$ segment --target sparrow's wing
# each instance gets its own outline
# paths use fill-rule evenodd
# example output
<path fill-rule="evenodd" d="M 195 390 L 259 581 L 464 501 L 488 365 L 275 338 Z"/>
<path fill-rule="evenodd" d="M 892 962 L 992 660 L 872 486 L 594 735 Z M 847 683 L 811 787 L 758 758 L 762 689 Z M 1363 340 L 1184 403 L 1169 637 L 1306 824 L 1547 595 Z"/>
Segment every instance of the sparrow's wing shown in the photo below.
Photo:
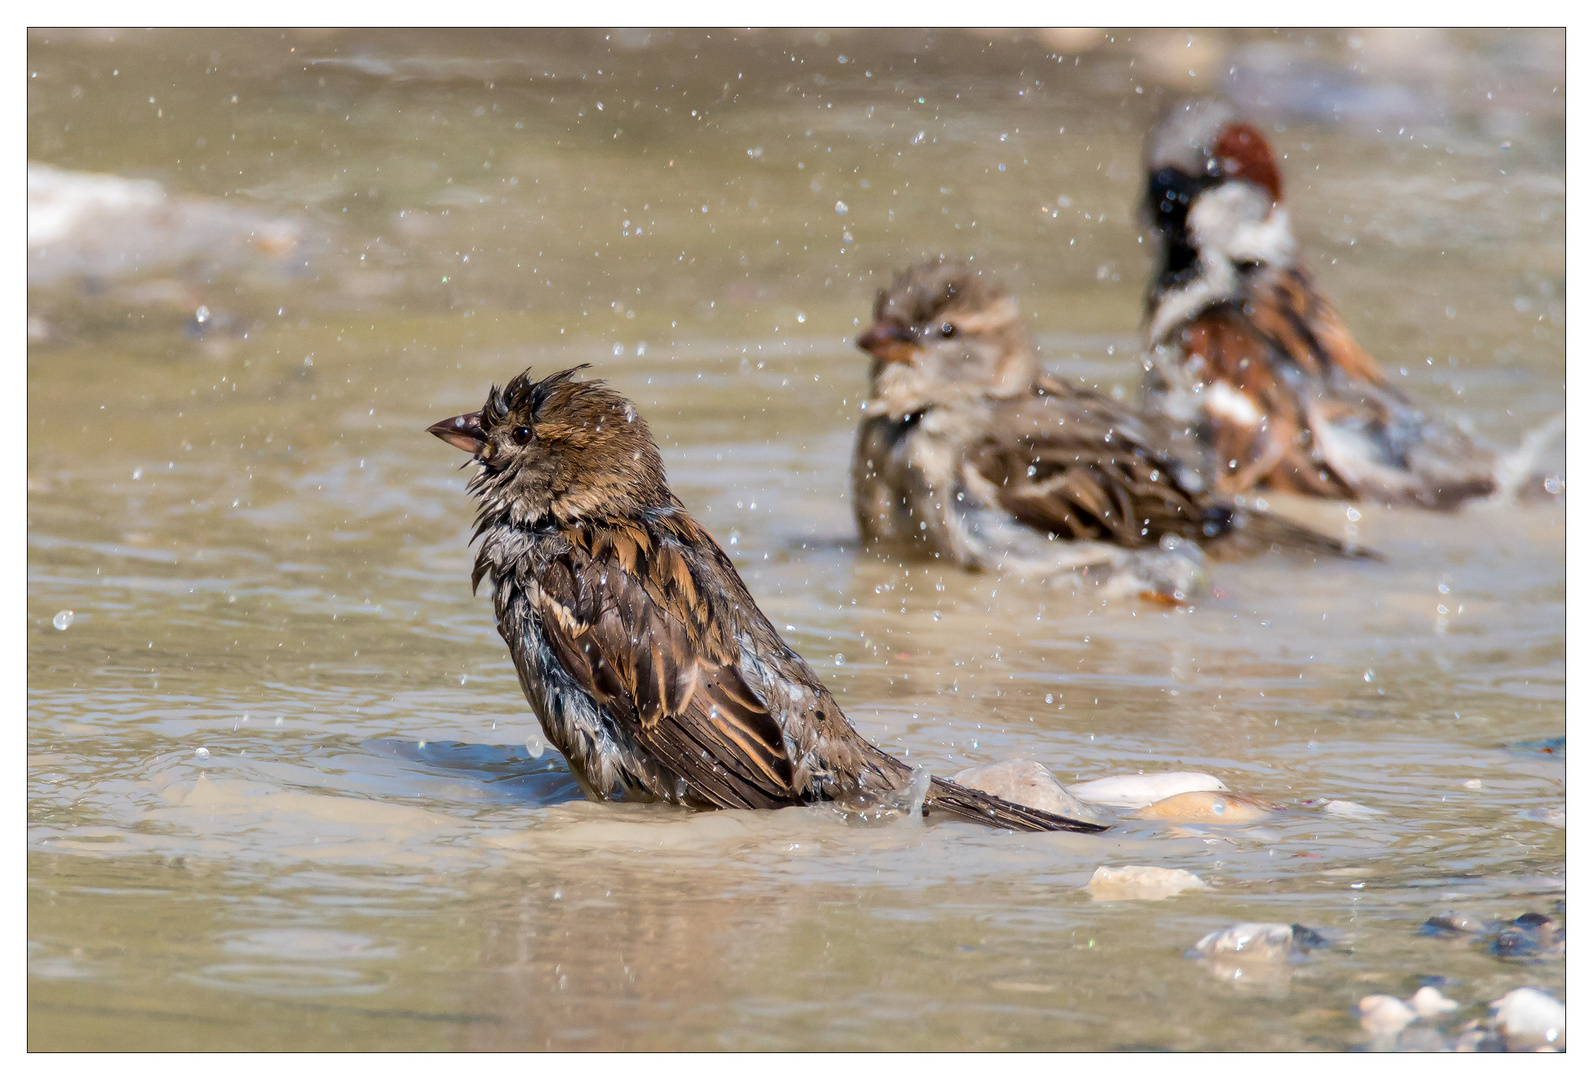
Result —
<path fill-rule="evenodd" d="M 1218 488 L 1227 493 L 1240 493 L 1264 481 L 1277 489 L 1326 498 L 1354 498 L 1353 489 L 1315 453 L 1308 405 L 1324 385 L 1320 375 L 1301 368 L 1284 350 L 1289 346 L 1268 337 L 1235 306 L 1226 305 L 1211 309 L 1193 320 L 1181 336 L 1190 378 L 1203 386 L 1198 396 L 1202 436 L 1212 448 Z"/>
<path fill-rule="evenodd" d="M 1071 540 L 1104 540 L 1128 547 L 1153 545 L 1167 531 L 1200 540 L 1208 515 L 1186 483 L 1185 471 L 1166 449 L 1146 419 L 1106 396 L 1046 378 L 1038 394 L 996 403 L 985 436 L 970 448 L 967 464 L 993 487 L 1001 507 L 1032 528 Z"/>
<path fill-rule="evenodd" d="M 550 646 L 565 669 L 637 741 L 689 785 L 688 799 L 726 808 L 770 808 L 800 803 L 781 728 L 739 671 L 739 652 L 724 638 L 676 540 L 637 526 L 593 526 L 567 531 L 570 549 L 551 563 L 529 595 Z"/>
<path fill-rule="evenodd" d="M 1493 456 L 1453 426 L 1428 417 L 1385 378 L 1377 364 L 1359 347 L 1334 308 L 1302 270 L 1292 268 L 1260 276 L 1244 305 L 1213 308 L 1192 322 L 1183 339 L 1188 356 L 1201 358 L 1197 377 L 1207 382 L 1202 395 L 1224 488 L 1238 492 L 1264 479 L 1281 489 L 1334 498 L 1367 497 L 1389 502 L 1445 507 L 1493 489 Z"/>

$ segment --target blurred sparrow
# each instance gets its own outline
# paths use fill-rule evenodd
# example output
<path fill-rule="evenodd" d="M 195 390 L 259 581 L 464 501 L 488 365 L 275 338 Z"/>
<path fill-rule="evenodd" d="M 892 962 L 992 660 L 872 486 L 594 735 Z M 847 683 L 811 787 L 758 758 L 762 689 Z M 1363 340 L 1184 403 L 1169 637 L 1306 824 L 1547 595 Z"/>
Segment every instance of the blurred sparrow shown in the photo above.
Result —
<path fill-rule="evenodd" d="M 1350 555 L 1342 543 L 1270 514 L 1240 508 L 1210 492 L 1198 470 L 1181 460 L 1159 418 L 1145 416 L 1109 397 L 1045 374 L 1015 301 L 1000 285 L 965 264 L 933 259 L 902 272 L 875 300 L 872 325 L 856 343 L 872 356 L 871 387 L 853 456 L 854 511 L 865 542 L 912 547 L 971 569 L 1006 569 L 1041 576 L 1100 565 L 1148 576 L 1146 590 L 1164 599 L 1183 600 L 1176 565 L 1167 584 L 1169 557 L 1199 563 L 1199 547 L 1235 553 L 1279 548 L 1315 554 Z"/>
<path fill-rule="evenodd" d="M 1234 495 L 1257 486 L 1321 497 L 1451 509 L 1465 500 L 1512 488 L 1526 478 L 1537 445 L 1499 459 L 1455 426 L 1425 412 L 1389 381 L 1375 361 L 1358 346 L 1338 314 L 1297 260 L 1276 160 L 1263 134 L 1217 102 L 1180 103 L 1152 130 L 1145 147 L 1146 210 L 1160 242 L 1160 263 L 1150 290 L 1146 404 L 1199 437 L 1220 491 Z M 1527 440 L 1545 442 L 1555 431 L 1545 428 Z"/>
<path fill-rule="evenodd" d="M 577 367 L 535 381 L 528 372 L 491 391 L 482 410 L 436 423 L 428 431 L 474 457 L 479 466 L 469 485 L 479 504 L 475 535 L 480 541 L 471 582 L 492 581 L 498 627 L 547 738 L 562 754 L 591 800 L 661 801 L 699 808 L 771 808 L 829 801 L 863 807 L 896 801 L 915 791 L 925 811 L 1013 829 L 1098 831 L 1103 827 L 1015 804 L 920 773 L 873 745 L 856 732 L 812 669 L 784 642 L 755 602 L 727 555 L 671 492 L 649 427 L 629 401 L 600 382 L 575 381 Z"/>

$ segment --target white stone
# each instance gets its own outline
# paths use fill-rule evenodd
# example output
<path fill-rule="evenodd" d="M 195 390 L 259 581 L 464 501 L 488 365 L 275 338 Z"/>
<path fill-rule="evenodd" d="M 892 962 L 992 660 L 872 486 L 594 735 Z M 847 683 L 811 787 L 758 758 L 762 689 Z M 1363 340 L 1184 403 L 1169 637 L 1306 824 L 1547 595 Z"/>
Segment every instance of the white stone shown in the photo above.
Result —
<path fill-rule="evenodd" d="M 1409 1003 L 1419 1018 L 1428 1019 L 1451 1012 L 1459 1008 L 1458 1003 L 1446 997 L 1433 986 L 1424 986 L 1414 994 Z"/>
<path fill-rule="evenodd" d="M 1534 988 L 1522 987 L 1510 992 L 1491 1004 L 1502 1036 L 1508 1049 L 1515 1051 L 1528 1051 L 1546 1047 L 1565 1049 L 1565 1005 L 1558 1000 Z"/>
<path fill-rule="evenodd" d="M 1140 808 L 1181 793 L 1196 791 L 1226 791 L 1228 787 L 1220 780 L 1207 774 L 1191 772 L 1169 772 L 1137 775 L 1118 775 L 1072 785 L 1066 788 L 1067 793 L 1086 802 L 1121 808 Z"/>
<path fill-rule="evenodd" d="M 1391 996 L 1379 994 L 1364 997 L 1359 1001 L 1360 1022 L 1363 1029 L 1374 1035 L 1391 1035 L 1397 1033 L 1417 1019 L 1418 1013 L 1404 1002 Z"/>
<path fill-rule="evenodd" d="M 1086 886 L 1091 898 L 1098 901 L 1125 899 L 1154 900 L 1166 899 L 1184 890 L 1206 888 L 1205 884 L 1199 876 L 1182 869 L 1147 866 L 1101 867 L 1097 868 Z"/>
<path fill-rule="evenodd" d="M 1104 824 L 1109 823 L 1111 815 L 1076 798 L 1064 789 L 1053 773 L 1040 762 L 1026 759 L 1013 759 L 962 770 L 950 777 L 952 782 L 1026 806 L 1074 819 Z"/>

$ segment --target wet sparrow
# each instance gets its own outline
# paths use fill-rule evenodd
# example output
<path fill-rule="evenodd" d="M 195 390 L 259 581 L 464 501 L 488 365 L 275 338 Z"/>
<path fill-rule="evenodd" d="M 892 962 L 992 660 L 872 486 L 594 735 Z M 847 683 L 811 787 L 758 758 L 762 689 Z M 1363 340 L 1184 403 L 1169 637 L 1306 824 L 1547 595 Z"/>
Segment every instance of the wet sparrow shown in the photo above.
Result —
<path fill-rule="evenodd" d="M 853 507 L 865 542 L 911 546 L 971 569 L 1006 569 L 1043 575 L 1098 565 L 1134 568 L 1131 552 L 1199 553 L 1193 545 L 1239 551 L 1279 548 L 1317 554 L 1348 555 L 1344 544 L 1272 515 L 1240 508 L 1209 491 L 1199 472 L 1181 459 L 1162 421 L 1093 391 L 1045 374 L 1014 300 L 999 284 L 964 264 L 934 259 L 904 271 L 876 297 L 872 325 L 856 342 L 873 357 L 871 387 L 853 456 Z M 1150 592 L 1175 600 L 1179 590 L 1149 582 Z M 1154 579 L 1163 571 L 1139 562 Z"/>
<path fill-rule="evenodd" d="M 1499 459 L 1452 424 L 1425 412 L 1387 379 L 1375 361 L 1359 347 L 1335 310 L 1298 261 L 1276 160 L 1263 134 L 1217 102 L 1181 102 L 1151 131 L 1145 146 L 1146 212 L 1160 241 L 1160 262 L 1149 293 L 1147 404 L 1196 434 L 1207 451 L 1220 491 L 1237 494 L 1257 485 L 1308 495 L 1445 509 L 1526 480 L 1535 447 Z M 1544 441 L 1555 433 L 1547 427 L 1528 439 Z"/>
<path fill-rule="evenodd" d="M 629 401 L 600 382 L 577 382 L 574 368 L 535 381 L 528 372 L 491 391 L 481 411 L 442 421 L 428 431 L 474 457 L 480 466 L 468 486 L 479 502 L 473 586 L 491 580 L 498 626 L 547 739 L 564 755 L 588 798 L 674 802 L 697 808 L 771 808 L 827 801 L 864 805 L 897 799 L 915 783 L 914 770 L 861 737 L 812 670 L 782 639 L 758 607 L 727 555 L 671 492 L 649 427 Z M 922 777 L 924 810 L 1014 829 L 1097 831 L 1103 827 L 1023 807 L 935 778 Z"/>

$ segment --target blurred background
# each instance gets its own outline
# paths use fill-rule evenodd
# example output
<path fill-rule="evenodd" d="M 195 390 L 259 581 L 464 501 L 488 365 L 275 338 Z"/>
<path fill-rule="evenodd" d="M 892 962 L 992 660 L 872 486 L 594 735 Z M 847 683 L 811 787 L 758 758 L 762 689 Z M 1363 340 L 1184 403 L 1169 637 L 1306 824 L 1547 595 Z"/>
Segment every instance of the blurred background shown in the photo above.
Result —
<path fill-rule="evenodd" d="M 1565 406 L 1565 39 L 1563 31 L 31 31 L 28 37 L 29 1026 L 31 1047 L 1343 1048 L 1363 1043 L 1353 1002 L 1437 978 L 1467 1009 L 1421 1037 L 1441 1042 L 1523 978 L 1563 996 L 1564 957 L 1512 959 L 1413 937 L 1424 918 L 1460 905 L 1500 919 L 1564 906 L 1564 504 L 1471 507 L 1456 517 L 1285 501 L 1290 514 L 1388 553 L 1387 564 L 1302 567 L 1279 558 L 1215 568 L 1216 595 L 1190 609 L 1151 610 L 877 559 L 855 549 L 845 473 L 867 363 L 851 344 L 880 284 L 924 255 L 972 256 L 1011 285 L 1055 371 L 1132 397 L 1151 244 L 1138 219 L 1140 141 L 1159 110 L 1186 94 L 1228 96 L 1274 140 L 1302 255 L 1359 339 L 1404 390 L 1501 447 Z M 662 446 L 673 487 L 733 556 L 759 601 L 872 739 L 936 770 L 1033 756 L 1069 782 L 1128 771 L 1196 767 L 1289 812 L 1245 831 L 1129 824 L 1101 839 L 854 828 L 816 811 L 695 816 L 584 804 L 526 708 L 485 600 L 468 593 L 470 507 L 456 453 L 423 433 L 427 423 L 479 406 L 490 382 L 581 362 L 637 401 Z M 1355 945 L 1270 982 L 1218 979 L 1182 955 L 1208 929 L 1264 917 L 1328 928 Z M 1187 867 L 1214 887 L 1172 902 L 1091 903 L 1078 889 L 1104 860 Z M 1353 820 L 1317 812 L 1326 798 L 1372 808 Z"/>

